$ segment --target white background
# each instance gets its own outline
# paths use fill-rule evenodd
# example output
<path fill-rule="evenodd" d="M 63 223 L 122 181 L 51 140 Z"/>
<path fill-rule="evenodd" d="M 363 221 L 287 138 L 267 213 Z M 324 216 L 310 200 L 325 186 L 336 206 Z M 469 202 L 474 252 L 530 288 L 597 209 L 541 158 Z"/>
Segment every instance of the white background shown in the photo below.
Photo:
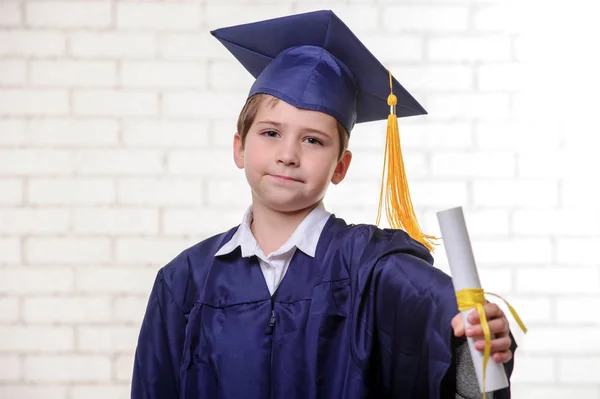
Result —
<path fill-rule="evenodd" d="M 600 270 L 597 255 L 600 247 L 598 125 L 599 90 L 598 10 L 593 1 L 378 0 L 337 1 L 87 1 L 0 0 L 0 398 L 72 399 L 127 398 L 136 339 L 149 291 L 157 270 L 187 246 L 237 224 L 250 200 L 244 178 L 231 161 L 231 142 L 237 117 L 253 79 L 209 33 L 209 29 L 321 8 L 333 8 L 431 114 L 399 122 L 414 203 L 426 232 L 439 234 L 434 212 L 459 205 L 464 207 L 484 288 L 506 296 L 517 308 L 531 331 L 526 337 L 516 332 L 520 347 L 513 379 L 515 399 L 600 398 Z M 350 223 L 375 221 L 385 123 L 374 123 L 355 127 L 350 144 L 355 157 L 346 181 L 330 190 L 325 205 Z M 435 252 L 439 266 L 446 270 L 443 246 Z"/>

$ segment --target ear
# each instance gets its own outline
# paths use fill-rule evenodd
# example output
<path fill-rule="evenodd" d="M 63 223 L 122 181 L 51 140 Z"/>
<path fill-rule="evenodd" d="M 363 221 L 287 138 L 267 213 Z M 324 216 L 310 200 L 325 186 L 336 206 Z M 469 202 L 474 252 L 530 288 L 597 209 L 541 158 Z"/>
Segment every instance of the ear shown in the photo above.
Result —
<path fill-rule="evenodd" d="M 331 181 L 332 183 L 337 185 L 339 183 L 344 179 L 349 168 L 352 158 L 352 154 L 349 150 L 345 150 L 344 154 L 342 156 L 338 162 L 334 171 Z"/>
<path fill-rule="evenodd" d="M 239 169 L 243 169 L 244 167 L 244 150 L 242 140 L 239 134 L 235 132 L 233 143 L 233 153 L 234 161 L 236 165 Z"/>

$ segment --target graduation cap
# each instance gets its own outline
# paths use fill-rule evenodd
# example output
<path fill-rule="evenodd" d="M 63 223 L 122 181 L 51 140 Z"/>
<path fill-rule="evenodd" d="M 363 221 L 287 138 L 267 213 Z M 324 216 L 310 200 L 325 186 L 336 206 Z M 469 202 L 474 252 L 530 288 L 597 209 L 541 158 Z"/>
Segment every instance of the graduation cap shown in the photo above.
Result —
<path fill-rule="evenodd" d="M 391 227 L 403 229 L 431 250 L 433 237 L 423 234 L 417 222 L 410 198 L 400 147 L 397 118 L 428 113 L 332 11 L 316 11 L 218 29 L 211 32 L 256 79 L 249 92 L 249 98 L 260 93 L 269 94 L 299 108 L 323 112 L 335 118 L 350 133 L 356 123 L 388 119 L 388 124 L 382 186 L 377 223 L 380 219 L 385 197 L 387 219 Z"/>

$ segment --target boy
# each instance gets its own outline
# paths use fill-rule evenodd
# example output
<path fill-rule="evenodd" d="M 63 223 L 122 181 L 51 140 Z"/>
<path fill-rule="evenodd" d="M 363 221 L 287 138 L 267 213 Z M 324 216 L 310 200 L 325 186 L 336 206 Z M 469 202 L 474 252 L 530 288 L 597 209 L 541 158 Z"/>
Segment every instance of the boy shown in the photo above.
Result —
<path fill-rule="evenodd" d="M 329 183 L 338 184 L 344 179 L 353 155 L 345 148 L 354 123 L 385 118 L 389 108 L 381 104 L 387 96 L 387 72 L 334 13 L 322 11 L 222 29 L 212 32 L 257 79 L 239 119 L 233 147 L 235 164 L 245 172 L 252 194 L 252 203 L 239 226 L 187 249 L 159 272 L 147 308 L 136 353 L 131 398 L 351 398 L 432 398 L 481 397 L 464 343 L 463 328 L 450 278 L 431 266 L 428 237 L 418 230 L 410 204 L 404 203 L 401 223 L 414 237 L 401 230 L 382 230 L 370 225 L 352 226 L 325 211 L 322 201 Z M 497 336 L 492 342 L 493 360 L 506 363 L 509 374 L 512 369 L 512 346 L 506 318 L 495 304 L 486 304 L 485 308 L 491 332 Z M 425 113 L 421 106 L 393 79 L 392 86 L 399 117 Z M 467 335 L 475 337 L 483 335 L 475 312 Z M 494 398 L 509 398 L 509 390 L 497 391 Z M 477 341 L 477 348 L 483 350 L 483 341 Z"/>

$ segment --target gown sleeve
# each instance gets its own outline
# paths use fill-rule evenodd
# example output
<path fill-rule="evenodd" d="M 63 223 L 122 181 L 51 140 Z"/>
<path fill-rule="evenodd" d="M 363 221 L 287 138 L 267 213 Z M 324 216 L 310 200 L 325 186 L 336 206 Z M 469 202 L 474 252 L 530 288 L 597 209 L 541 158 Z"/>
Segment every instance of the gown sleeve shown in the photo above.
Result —
<path fill-rule="evenodd" d="M 179 397 L 180 363 L 185 334 L 186 318 L 181 308 L 181 304 L 176 301 L 173 292 L 175 287 L 170 287 L 163 268 L 158 273 L 149 300 L 139 336 L 135 354 L 131 395 L 131 399 L 149 399 L 170 398 L 175 399 Z"/>
<path fill-rule="evenodd" d="M 382 258 L 377 262 L 371 284 L 371 294 L 375 302 L 375 325 L 374 332 L 377 337 L 380 378 L 379 385 L 384 398 L 407 397 L 453 399 L 457 398 L 457 378 L 467 380 L 478 388 L 477 380 L 471 364 L 471 371 L 459 362 L 457 368 L 457 360 L 470 361 L 468 350 L 463 354 L 462 359 L 456 359 L 464 340 L 454 337 L 450 321 L 458 312 L 454 290 L 450 277 L 434 267 L 427 261 L 411 254 L 397 253 Z M 495 392 L 494 399 L 510 399 L 510 388 Z M 513 367 L 513 360 L 504 365 L 509 378 Z M 517 349 L 512 336 L 513 340 L 512 350 Z M 473 395 L 480 398 L 481 393 Z"/>

